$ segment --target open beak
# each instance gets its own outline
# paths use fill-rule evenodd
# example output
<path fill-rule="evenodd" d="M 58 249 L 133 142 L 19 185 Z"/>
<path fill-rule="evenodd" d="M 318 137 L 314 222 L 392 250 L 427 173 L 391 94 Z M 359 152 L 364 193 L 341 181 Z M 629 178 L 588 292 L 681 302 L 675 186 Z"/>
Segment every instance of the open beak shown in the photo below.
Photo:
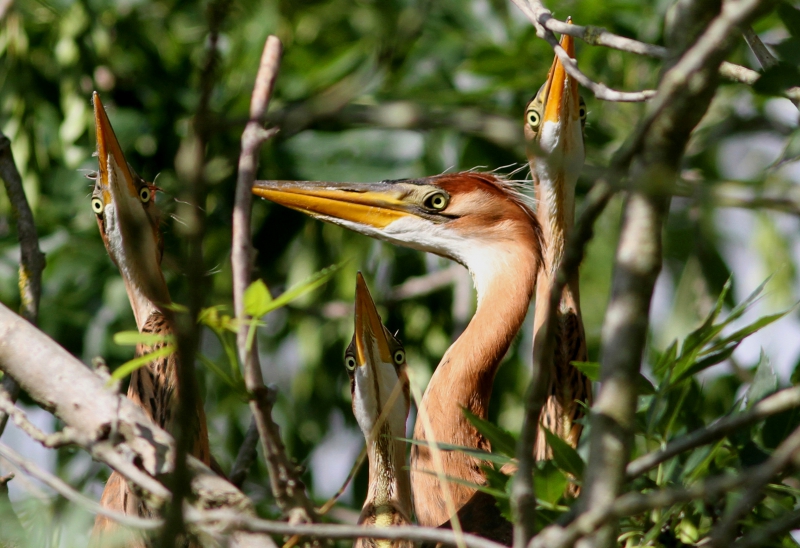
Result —
<path fill-rule="evenodd" d="M 359 225 L 382 229 L 395 221 L 413 214 L 404 198 L 407 192 L 400 184 L 390 182 L 357 184 L 311 181 L 256 181 L 252 193 L 276 203 L 302 212 L 319 219 L 329 221 L 343 220 Z"/>
<path fill-rule="evenodd" d="M 544 122 L 557 122 L 570 118 L 575 120 L 579 119 L 579 98 L 577 81 L 568 75 L 558 56 L 556 55 L 548 75 L 548 79 L 546 85 Z M 574 45 L 574 38 L 568 35 L 563 35 L 560 43 L 562 48 L 566 51 L 570 58 L 575 58 Z M 571 24 L 571 18 L 566 21 Z"/>
<path fill-rule="evenodd" d="M 355 350 L 357 367 L 369 366 L 370 370 L 368 375 L 377 377 L 377 367 L 379 363 L 392 364 L 393 358 L 382 322 L 363 277 L 359 271 L 357 275 L 355 306 Z"/>

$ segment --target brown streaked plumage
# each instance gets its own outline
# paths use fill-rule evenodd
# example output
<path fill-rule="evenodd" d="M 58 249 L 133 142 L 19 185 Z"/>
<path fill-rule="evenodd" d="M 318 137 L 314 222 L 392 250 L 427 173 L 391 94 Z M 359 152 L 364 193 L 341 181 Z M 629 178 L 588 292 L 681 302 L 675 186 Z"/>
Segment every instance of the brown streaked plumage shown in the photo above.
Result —
<path fill-rule="evenodd" d="M 411 524 L 412 504 L 408 470 L 406 464 L 405 443 L 399 440 L 405 437 L 405 426 L 410 404 L 405 352 L 402 345 L 383 325 L 362 275 L 357 273 L 355 312 L 355 328 L 353 338 L 345 353 L 345 364 L 350 380 L 353 412 L 365 437 L 369 466 L 369 488 L 358 523 L 367 527 L 384 527 Z M 363 539 L 356 539 L 355 548 L 413 548 L 413 542 L 398 540 Z"/>
<path fill-rule="evenodd" d="M 139 344 L 136 349 L 136 357 L 148 354 L 166 346 L 174 332 L 172 311 L 167 307 L 171 301 L 161 268 L 162 245 L 158 210 L 154 204 L 156 187 L 144 181 L 127 164 L 99 97 L 95 91 L 93 98 L 96 126 L 99 167 L 92 196 L 92 209 L 96 215 L 100 233 L 110 257 L 118 267 L 125 283 L 138 328 L 141 333 L 161 335 L 165 338 L 151 345 Z M 173 428 L 179 393 L 177 352 L 151 361 L 132 373 L 128 393 L 129 398 L 140 405 L 156 424 L 169 431 Z M 101 498 L 101 505 L 128 514 L 148 516 L 151 512 L 118 472 L 112 472 Z M 201 401 L 189 427 L 194 431 L 191 454 L 209 465 L 217 466 L 211 459 L 205 415 Z M 110 519 L 97 515 L 93 532 L 93 543 L 100 544 L 121 534 L 126 547 L 146 547 L 145 539 L 133 533 L 119 533 L 119 527 Z"/>
<path fill-rule="evenodd" d="M 550 70 L 547 81 L 527 106 L 524 127 L 529 160 L 537 201 L 537 217 L 542 227 L 545 245 L 544 262 L 536 292 L 534 328 L 534 345 L 539 340 L 538 336 L 547 314 L 550 292 L 564 255 L 566 238 L 573 225 L 575 186 L 585 158 L 583 130 L 587 110 L 578 93 L 577 82 L 567 74 L 557 56 Z M 554 360 L 548 398 L 540 416 L 543 425 L 576 448 L 583 428 L 577 421 L 583 414 L 581 403 L 591 404 L 591 384 L 588 378 L 572 365 L 573 361 L 588 361 L 584 329 L 581 316 L 578 278 L 577 273 L 567 281 L 558 310 Z M 535 452 L 537 459 L 551 458 L 551 453 L 545 442 L 544 430 L 540 429 L 537 438 Z M 560 45 L 574 58 L 574 45 L 572 37 L 564 35 Z"/>
<path fill-rule="evenodd" d="M 465 265 L 471 272 L 478 294 L 477 310 L 467 328 L 444 355 L 423 396 L 420 407 L 431 419 L 433 432 L 426 432 L 421 420 L 417 420 L 414 438 L 489 450 L 489 442 L 464 418 L 463 408 L 486 420 L 494 378 L 501 361 L 524 320 L 542 261 L 539 224 L 525 200 L 511 184 L 494 174 L 462 172 L 417 179 L 364 184 L 315 182 L 257 181 L 253 190 L 255 194 L 323 220 L 335 223 L 370 236 L 446 257 Z M 443 526 L 452 517 L 447 510 L 443 486 L 435 474 L 430 452 L 425 446 L 413 446 L 411 460 L 411 479 L 415 513 L 420 526 Z M 499 514 L 493 500 L 465 485 L 449 483 L 449 492 L 460 515 L 482 516 L 486 519 L 462 519 L 463 529 L 506 543 L 510 542 L 511 527 Z M 480 461 L 461 452 L 450 451 L 441 453 L 445 475 L 479 484 L 486 483 Z"/>

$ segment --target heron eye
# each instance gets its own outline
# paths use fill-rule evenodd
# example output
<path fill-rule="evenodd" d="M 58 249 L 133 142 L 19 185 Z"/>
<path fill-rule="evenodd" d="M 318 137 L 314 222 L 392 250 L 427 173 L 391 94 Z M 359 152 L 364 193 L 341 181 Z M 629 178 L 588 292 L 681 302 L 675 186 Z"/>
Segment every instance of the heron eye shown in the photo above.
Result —
<path fill-rule="evenodd" d="M 349 355 L 345 357 L 345 367 L 346 367 L 348 371 L 352 371 L 355 369 L 356 365 L 356 361 L 354 357 L 350 355 Z"/>
<path fill-rule="evenodd" d="M 527 113 L 527 121 L 530 127 L 535 130 L 539 127 L 541 121 L 541 117 L 538 111 L 534 110 L 529 110 Z"/>
<path fill-rule="evenodd" d="M 440 211 L 446 208 L 449 202 L 449 196 L 441 192 L 435 192 L 427 197 L 425 200 L 424 205 L 429 209 L 437 211 Z"/>
<path fill-rule="evenodd" d="M 146 187 L 142 187 L 139 191 L 139 195 L 140 199 L 143 203 L 146 203 L 150 201 L 152 194 L 150 188 Z"/>
<path fill-rule="evenodd" d="M 579 106 L 579 115 L 581 122 L 585 122 L 587 115 L 587 111 L 586 106 L 582 98 L 581 98 Z"/>
<path fill-rule="evenodd" d="M 102 199 L 98 197 L 94 197 L 91 201 L 91 205 L 92 209 L 95 213 L 99 215 L 103 213 L 104 208 L 104 204 Z"/>
<path fill-rule="evenodd" d="M 395 364 L 400 365 L 404 363 L 406 358 L 405 356 L 405 352 L 403 350 L 397 349 L 399 350 L 396 350 L 393 357 Z"/>

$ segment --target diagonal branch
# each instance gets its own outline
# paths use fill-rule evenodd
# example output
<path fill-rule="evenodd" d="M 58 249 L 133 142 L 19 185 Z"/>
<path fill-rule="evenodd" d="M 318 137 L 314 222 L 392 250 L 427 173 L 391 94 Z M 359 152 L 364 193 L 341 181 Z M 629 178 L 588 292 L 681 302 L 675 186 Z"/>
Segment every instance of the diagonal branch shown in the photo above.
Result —
<path fill-rule="evenodd" d="M 305 523 L 318 520 L 313 504 L 307 496 L 296 467 L 286 454 L 277 425 L 271 415 L 275 394 L 265 386 L 255 340 L 248 347 L 249 316 L 245 313 L 244 293 L 250 282 L 253 266 L 251 238 L 251 222 L 252 188 L 256 174 L 259 150 L 264 141 L 273 135 L 275 131 L 267 131 L 262 127 L 279 69 L 282 47 L 280 40 L 274 36 L 269 36 L 266 41 L 251 100 L 250 119 L 242 135 L 242 149 L 240 157 L 233 217 L 232 260 L 235 312 L 240 325 L 237 337 L 239 356 L 244 368 L 245 383 L 250 396 L 250 405 L 260 436 L 268 470 L 272 492 L 280 509 L 292 523 Z"/>
<path fill-rule="evenodd" d="M 19 285 L 21 304 L 21 313 L 30 323 L 37 324 L 41 289 L 42 272 L 45 266 L 45 258 L 39 247 L 37 232 L 32 212 L 25 195 L 21 177 L 13 158 L 10 140 L 0 131 L 0 176 L 3 180 L 12 209 L 12 215 L 16 223 L 20 248 Z M 12 378 L 3 378 L 0 392 L 6 393 L 11 401 L 15 402 L 19 394 L 19 387 Z M 0 435 L 2 435 L 9 417 L 7 412 L 0 410 Z"/>

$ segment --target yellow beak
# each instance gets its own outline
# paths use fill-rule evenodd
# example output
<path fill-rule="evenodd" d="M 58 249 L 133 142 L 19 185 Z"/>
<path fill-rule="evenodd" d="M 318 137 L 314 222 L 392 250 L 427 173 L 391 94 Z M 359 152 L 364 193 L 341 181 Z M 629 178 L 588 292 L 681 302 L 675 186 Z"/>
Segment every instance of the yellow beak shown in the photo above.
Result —
<path fill-rule="evenodd" d="M 558 56 L 556 55 L 548 75 L 545 97 L 545 105 L 544 122 L 558 122 L 564 118 L 576 120 L 579 118 L 579 98 L 577 81 L 568 75 Z M 570 58 L 575 58 L 574 45 L 574 39 L 568 35 L 563 35 L 560 43 L 562 48 L 566 51 Z M 567 19 L 570 24 L 571 19 Z"/>
<path fill-rule="evenodd" d="M 357 275 L 355 306 L 355 349 L 357 365 L 361 367 L 368 365 L 370 369 L 370 374 L 375 374 L 377 379 L 377 369 L 378 363 L 393 364 L 393 358 L 382 322 L 363 277 L 359 271 Z"/>
<path fill-rule="evenodd" d="M 276 203 L 302 212 L 322 220 L 341 220 L 381 229 L 402 218 L 413 214 L 407 202 L 403 199 L 409 192 L 400 185 L 390 182 L 358 184 L 311 181 L 256 181 L 253 190 L 254 194 Z"/>
<path fill-rule="evenodd" d="M 99 164 L 99 174 L 102 185 L 105 205 L 111 203 L 112 199 L 110 194 L 112 182 L 117 186 L 116 190 L 121 191 L 125 190 L 131 196 L 137 196 L 138 189 L 135 187 L 133 177 L 106 113 L 98 93 L 94 91 L 93 98 L 96 132 L 97 149 Z"/>

